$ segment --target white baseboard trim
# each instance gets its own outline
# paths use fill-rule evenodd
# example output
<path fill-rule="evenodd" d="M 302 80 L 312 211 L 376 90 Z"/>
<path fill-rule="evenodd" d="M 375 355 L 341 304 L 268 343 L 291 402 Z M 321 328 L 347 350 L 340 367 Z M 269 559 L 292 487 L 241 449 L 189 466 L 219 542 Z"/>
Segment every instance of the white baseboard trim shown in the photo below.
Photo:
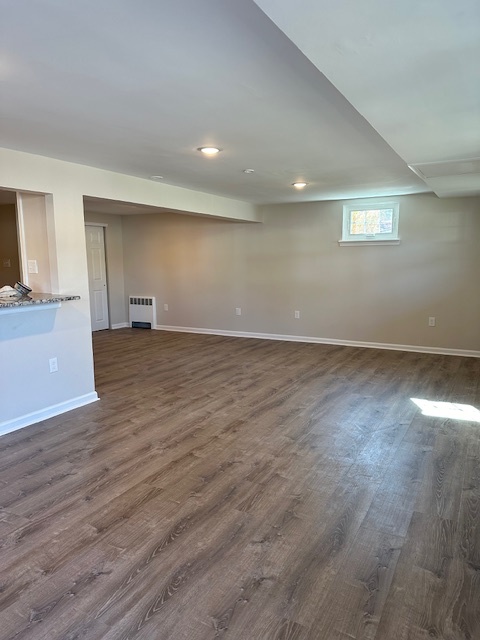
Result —
<path fill-rule="evenodd" d="M 205 334 L 233 337 L 251 338 L 284 341 L 323 344 L 367 348 L 425 353 L 441 355 L 448 355 L 480 358 L 480 351 L 455 349 L 436 347 L 369 342 L 354 341 L 305 336 L 259 333 L 221 330 L 204 328 L 171 326 L 167 325 L 156 325 L 155 330 L 178 332 Z"/>
<path fill-rule="evenodd" d="M 117 329 L 125 328 L 129 328 L 130 326 L 130 324 L 126 322 L 122 323 L 112 324 L 111 327 L 112 330 Z"/>
<path fill-rule="evenodd" d="M 94 402 L 100 400 L 96 392 L 92 392 L 55 405 L 50 406 L 35 412 L 29 413 L 9 421 L 0 423 L 0 436 L 17 430 L 52 417 Z"/>

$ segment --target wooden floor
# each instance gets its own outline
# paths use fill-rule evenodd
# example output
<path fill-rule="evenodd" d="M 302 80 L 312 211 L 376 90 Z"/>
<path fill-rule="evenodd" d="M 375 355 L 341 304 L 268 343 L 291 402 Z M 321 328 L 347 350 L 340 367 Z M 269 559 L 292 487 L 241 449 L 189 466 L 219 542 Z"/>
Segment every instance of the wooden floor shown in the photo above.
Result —
<path fill-rule="evenodd" d="M 423 416 L 410 397 L 480 406 L 480 359 L 125 329 L 94 335 L 97 387 L 102 401 L 0 438 L 0 638 L 12 640 L 214 640 L 369 640 L 480 639 L 480 422 Z"/>

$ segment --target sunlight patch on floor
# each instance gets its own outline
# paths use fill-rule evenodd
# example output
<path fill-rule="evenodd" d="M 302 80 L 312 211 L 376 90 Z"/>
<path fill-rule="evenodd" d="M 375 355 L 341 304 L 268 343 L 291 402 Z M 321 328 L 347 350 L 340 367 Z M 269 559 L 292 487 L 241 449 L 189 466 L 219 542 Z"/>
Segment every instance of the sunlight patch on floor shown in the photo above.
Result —
<path fill-rule="evenodd" d="M 447 402 L 440 402 L 423 399 L 411 398 L 412 401 L 422 410 L 422 414 L 426 416 L 468 421 L 479 422 L 480 424 L 480 410 L 471 405 Z"/>

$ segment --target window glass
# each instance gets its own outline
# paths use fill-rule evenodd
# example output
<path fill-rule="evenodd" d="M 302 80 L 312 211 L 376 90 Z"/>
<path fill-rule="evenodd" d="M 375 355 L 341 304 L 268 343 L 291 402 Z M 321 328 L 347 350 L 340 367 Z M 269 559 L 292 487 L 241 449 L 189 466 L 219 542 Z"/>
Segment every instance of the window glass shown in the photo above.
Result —
<path fill-rule="evenodd" d="M 350 211 L 350 234 L 355 235 L 367 235 L 385 233 L 392 233 L 393 227 L 393 209 L 354 210 Z"/>

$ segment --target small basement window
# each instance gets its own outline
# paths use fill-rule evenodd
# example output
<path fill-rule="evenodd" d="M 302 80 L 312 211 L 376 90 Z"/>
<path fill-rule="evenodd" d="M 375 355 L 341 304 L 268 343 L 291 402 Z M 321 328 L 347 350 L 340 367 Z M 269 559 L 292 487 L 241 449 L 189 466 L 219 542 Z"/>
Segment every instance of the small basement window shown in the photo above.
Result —
<path fill-rule="evenodd" d="M 371 202 L 367 204 L 348 204 L 343 206 L 343 225 L 342 238 L 339 242 L 340 245 L 363 244 L 367 243 L 378 244 L 400 244 L 398 233 L 399 211 L 399 202 L 383 202 L 373 203 Z"/>

